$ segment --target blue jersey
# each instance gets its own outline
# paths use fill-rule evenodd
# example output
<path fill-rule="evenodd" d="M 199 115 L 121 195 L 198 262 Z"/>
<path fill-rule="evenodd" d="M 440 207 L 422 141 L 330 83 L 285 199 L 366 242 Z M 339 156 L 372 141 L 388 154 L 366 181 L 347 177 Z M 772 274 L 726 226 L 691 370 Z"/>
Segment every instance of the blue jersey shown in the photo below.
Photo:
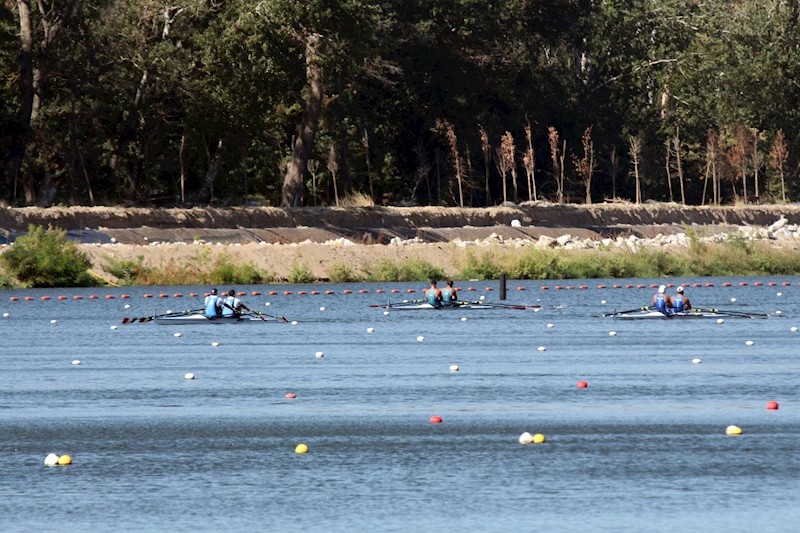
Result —
<path fill-rule="evenodd" d="M 239 299 L 233 296 L 230 296 L 225 299 L 225 303 L 231 308 L 225 307 L 223 307 L 222 316 L 227 317 L 234 315 L 234 311 L 230 308 L 235 309 L 238 313 L 238 308 L 240 304 Z"/>
<path fill-rule="evenodd" d="M 205 309 L 205 316 L 210 317 L 215 317 L 219 315 L 218 309 L 220 305 L 219 301 L 219 297 L 216 295 L 209 295 L 205 301 L 206 306 Z"/>
<path fill-rule="evenodd" d="M 445 304 L 449 304 L 453 303 L 452 294 L 452 293 L 450 288 L 446 288 L 442 290 L 442 302 Z"/>
<path fill-rule="evenodd" d="M 434 289 L 428 289 L 427 294 L 427 303 L 435 307 L 441 307 L 442 305 L 440 301 L 438 299 L 436 295 L 436 290 Z"/>
<path fill-rule="evenodd" d="M 683 296 L 682 294 L 678 294 L 674 300 L 673 298 L 673 308 L 675 312 L 681 312 L 685 310 L 684 307 Z"/>
<path fill-rule="evenodd" d="M 670 310 L 667 308 L 665 294 L 657 294 L 656 297 L 655 306 L 656 310 L 665 314 L 670 314 Z"/>

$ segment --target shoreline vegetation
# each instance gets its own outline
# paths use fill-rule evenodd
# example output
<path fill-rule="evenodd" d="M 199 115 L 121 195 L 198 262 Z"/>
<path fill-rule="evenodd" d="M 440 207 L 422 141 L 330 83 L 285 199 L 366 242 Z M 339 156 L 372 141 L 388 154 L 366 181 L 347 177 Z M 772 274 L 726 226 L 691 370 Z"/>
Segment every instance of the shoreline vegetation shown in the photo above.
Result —
<path fill-rule="evenodd" d="M 766 241 L 748 241 L 734 236 L 723 243 L 702 242 L 690 229 L 688 247 L 633 250 L 602 248 L 591 250 L 541 249 L 530 246 L 511 248 L 495 246 L 479 251 L 448 245 L 449 265 L 445 267 L 421 258 L 392 259 L 387 257 L 359 262 L 344 260 L 330 261 L 321 266 L 325 274 L 315 274 L 301 252 L 297 251 L 287 276 L 281 276 L 250 261 L 239 260 L 225 250 L 215 253 L 207 246 L 193 253 L 190 260 L 171 258 L 158 265 L 149 263 L 144 254 L 128 259 L 104 256 L 102 270 L 116 278 L 118 284 L 128 286 L 230 284 L 384 282 L 427 281 L 431 279 L 492 280 L 505 273 L 509 279 L 532 280 L 611 278 L 641 278 L 707 276 L 800 275 L 800 250 L 793 248 L 775 248 Z M 20 238 L 0 256 L 0 286 L 5 288 L 95 286 L 103 283 L 89 272 L 92 263 L 87 254 L 67 239 L 64 230 L 31 226 L 27 235 Z M 147 247 L 141 247 L 142 252 L 147 253 Z"/>

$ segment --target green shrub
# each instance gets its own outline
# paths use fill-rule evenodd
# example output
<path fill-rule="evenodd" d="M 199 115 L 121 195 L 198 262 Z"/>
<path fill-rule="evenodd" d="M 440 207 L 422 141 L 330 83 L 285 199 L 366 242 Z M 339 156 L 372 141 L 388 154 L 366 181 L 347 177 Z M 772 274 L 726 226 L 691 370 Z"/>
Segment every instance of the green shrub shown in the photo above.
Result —
<path fill-rule="evenodd" d="M 311 272 L 307 265 L 299 263 L 295 260 L 292 265 L 288 280 L 289 283 L 298 284 L 313 283 L 315 281 L 315 277 Z"/>
<path fill-rule="evenodd" d="M 42 226 L 29 225 L 28 234 L 18 238 L 10 249 L 0 256 L 0 259 L 8 272 L 25 287 L 58 287 L 97 286 L 101 283 L 87 272 L 91 265 L 87 256 L 79 250 L 76 244 L 66 239 L 66 231 L 49 228 L 45 230 Z"/>
<path fill-rule="evenodd" d="M 152 269 L 144 266 L 144 256 L 137 256 L 136 260 L 116 260 L 112 258 L 108 258 L 104 269 L 118 279 L 120 285 L 132 285 L 139 284 L 143 278 L 151 273 Z"/>
<path fill-rule="evenodd" d="M 362 278 L 348 265 L 338 262 L 333 262 L 328 269 L 328 276 L 330 281 L 336 283 L 345 283 L 362 281 Z"/>
<path fill-rule="evenodd" d="M 366 281 L 395 282 L 426 281 L 433 279 L 440 280 L 446 277 L 444 270 L 426 261 L 418 259 L 412 259 L 396 264 L 388 260 L 381 260 L 376 265 L 368 264 L 363 265 L 362 269 L 366 274 Z"/>
<path fill-rule="evenodd" d="M 484 253 L 478 258 L 470 251 L 467 256 L 465 265 L 462 269 L 459 276 L 462 279 L 473 279 L 492 280 L 499 279 L 500 274 L 502 274 L 502 267 L 496 263 L 494 257 L 489 253 Z"/>
<path fill-rule="evenodd" d="M 230 256 L 226 255 L 219 255 L 213 267 L 207 276 L 207 283 L 214 284 L 255 284 L 268 283 L 274 281 L 275 274 L 258 269 L 252 262 L 242 263 L 233 263 Z"/>

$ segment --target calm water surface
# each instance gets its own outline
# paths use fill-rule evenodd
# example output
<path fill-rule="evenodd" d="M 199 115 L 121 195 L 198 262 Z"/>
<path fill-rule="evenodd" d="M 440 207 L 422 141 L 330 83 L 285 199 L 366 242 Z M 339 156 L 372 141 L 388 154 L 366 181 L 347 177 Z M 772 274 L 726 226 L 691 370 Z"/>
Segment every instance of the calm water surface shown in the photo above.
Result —
<path fill-rule="evenodd" d="M 739 279 L 674 280 L 718 285 L 686 290 L 695 305 L 788 315 L 784 319 L 622 322 L 591 316 L 648 304 L 653 290 L 597 289 L 565 291 L 539 291 L 540 282 L 509 282 L 529 290 L 509 292 L 509 302 L 543 305 L 542 311 L 394 311 L 388 316 L 368 305 L 400 300 L 405 296 L 373 293 L 375 288 L 420 288 L 422 284 L 325 286 L 337 295 L 249 296 L 243 300 L 253 307 L 300 323 L 200 326 L 121 325 L 122 317 L 200 307 L 199 298 L 143 299 L 144 293 L 201 291 L 205 288 L 0 291 L 0 336 L 0 531 L 509 531 L 513 529 L 562 531 L 797 531 L 800 514 L 800 345 L 789 327 L 800 326 L 800 277 L 758 278 L 765 286 L 738 287 Z M 42 466 L 50 452 L 72 455 L 75 464 L 57 469 Z M 546 434 L 545 445 L 520 446 L 516 440 L 523 431 Z M 480 288 L 461 298 L 498 297 L 482 289 L 497 282 L 460 283 Z M 742 437 L 727 437 L 723 429 L 732 423 L 744 428 Z M 261 287 L 239 290 L 308 290 L 313 287 Z M 768 281 L 792 281 L 792 287 L 768 287 Z M 310 446 L 308 455 L 294 454 L 298 442 Z M 780 402 L 779 412 L 764 409 L 768 400 Z M 36 301 L 9 302 L 9 297 L 28 295 Z M 131 300 L 102 298 L 127 292 Z M 429 424 L 432 414 L 443 417 L 443 424 Z M 576 389 L 579 379 L 589 382 L 589 389 Z"/>

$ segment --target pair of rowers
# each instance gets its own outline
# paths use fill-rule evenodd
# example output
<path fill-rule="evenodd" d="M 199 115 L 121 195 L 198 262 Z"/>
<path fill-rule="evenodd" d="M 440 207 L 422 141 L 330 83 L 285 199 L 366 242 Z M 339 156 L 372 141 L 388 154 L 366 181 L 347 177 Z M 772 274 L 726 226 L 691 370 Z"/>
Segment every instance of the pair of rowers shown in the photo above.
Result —
<path fill-rule="evenodd" d="M 453 285 L 453 280 L 447 280 L 445 289 L 437 289 L 437 280 L 431 280 L 431 284 L 429 288 L 423 290 L 426 295 L 426 302 L 435 308 L 456 305 L 457 301 L 457 292 Z"/>
<path fill-rule="evenodd" d="M 677 294 L 674 298 L 665 294 L 666 290 L 666 285 L 661 285 L 658 289 L 657 293 L 653 298 L 653 305 L 656 310 L 666 315 L 670 315 L 677 312 L 689 311 L 692 307 L 688 297 L 684 293 L 684 287 L 680 286 L 676 288 Z"/>

